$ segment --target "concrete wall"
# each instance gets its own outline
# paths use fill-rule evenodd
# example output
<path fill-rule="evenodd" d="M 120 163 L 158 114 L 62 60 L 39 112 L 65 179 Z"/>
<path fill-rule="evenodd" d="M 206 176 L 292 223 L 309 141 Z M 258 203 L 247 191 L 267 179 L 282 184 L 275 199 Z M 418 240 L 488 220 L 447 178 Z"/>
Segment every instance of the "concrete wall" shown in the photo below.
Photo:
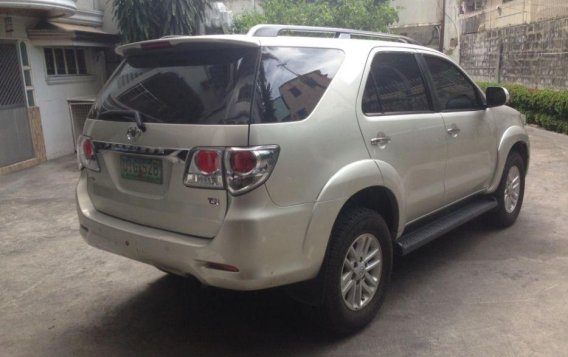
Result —
<path fill-rule="evenodd" d="M 398 9 L 399 21 L 392 27 L 398 27 L 409 26 L 413 27 L 421 25 L 427 25 L 440 24 L 443 14 L 443 0 L 429 0 L 425 1 L 407 0 L 393 0 L 391 5 Z"/>
<path fill-rule="evenodd" d="M 97 0 L 75 0 L 76 2 L 77 9 L 82 10 L 97 10 L 99 9 L 98 5 Z"/>
<path fill-rule="evenodd" d="M 392 33 L 408 36 L 419 42 L 420 44 L 428 46 L 435 49 L 440 49 L 440 38 L 441 26 L 443 15 L 443 0 L 430 0 L 426 1 L 404 0 L 393 0 L 391 5 L 397 8 L 399 17 L 399 21 L 390 27 Z"/>
<path fill-rule="evenodd" d="M 446 4 L 446 10 L 445 19 L 443 52 L 452 58 L 455 62 L 459 62 L 460 40 L 461 31 L 458 18 L 461 6 L 461 0 L 445 0 Z"/>
<path fill-rule="evenodd" d="M 96 1 L 96 5 L 99 10 L 103 11 L 104 15 L 103 16 L 103 21 L 102 30 L 109 33 L 118 33 L 118 29 L 116 24 L 113 18 L 113 9 L 112 4 L 113 0 L 92 0 Z"/>
<path fill-rule="evenodd" d="M 242 13 L 247 11 L 251 11 L 255 10 L 260 11 L 262 10 L 261 5 L 262 0 L 220 0 L 228 9 L 232 11 L 233 16 L 237 16 Z"/>
<path fill-rule="evenodd" d="M 68 98 L 85 97 L 94 97 L 102 86 L 105 77 L 104 58 L 101 51 L 85 47 L 88 72 L 92 75 L 72 77 L 67 81 L 58 83 L 49 81 L 45 67 L 43 48 L 28 45 L 33 71 L 33 78 L 35 89 L 37 106 L 40 108 L 47 158 L 51 159 L 73 153 L 74 147 L 71 125 L 71 120 L 67 102 Z"/>
<path fill-rule="evenodd" d="M 74 76 L 56 83 L 49 80 L 45 66 L 43 47 L 34 46 L 32 42 L 28 40 L 26 29 L 31 28 L 38 22 L 38 18 L 19 16 L 12 16 L 12 22 L 14 26 L 13 32 L 6 32 L 3 24 L 5 15 L 0 15 L 0 39 L 20 41 L 26 44 L 30 61 L 35 103 L 39 109 L 43 131 L 47 158 L 52 159 L 74 152 L 74 146 L 71 127 L 71 121 L 66 99 L 85 96 L 90 97 L 95 96 L 103 85 L 105 77 L 104 58 L 101 51 L 90 48 L 85 48 L 86 54 L 87 66 L 90 76 Z"/>
<path fill-rule="evenodd" d="M 460 63 L 476 80 L 485 81 L 495 81 L 524 84 L 530 87 L 564 89 L 568 86 L 568 17 L 560 19 L 556 19 L 468 34 L 462 34 L 460 40 Z"/>
<path fill-rule="evenodd" d="M 482 31 L 540 21 L 566 17 L 568 16 L 568 0 L 511 0 L 507 1 L 499 0 L 486 0 L 484 6 L 476 10 L 472 10 L 471 5 L 474 0 L 467 0 L 463 2 L 456 0 L 461 8 L 460 22 L 462 23 L 462 33 L 469 33 Z"/>

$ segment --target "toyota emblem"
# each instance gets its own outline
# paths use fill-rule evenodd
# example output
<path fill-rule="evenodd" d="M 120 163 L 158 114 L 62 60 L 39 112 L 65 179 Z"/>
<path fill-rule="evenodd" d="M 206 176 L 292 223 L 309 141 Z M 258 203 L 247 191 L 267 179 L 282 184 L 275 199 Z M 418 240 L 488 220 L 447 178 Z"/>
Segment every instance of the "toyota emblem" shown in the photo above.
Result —
<path fill-rule="evenodd" d="M 135 142 L 142 132 L 141 131 L 138 127 L 134 126 L 128 129 L 126 133 L 126 137 L 129 143 L 130 142 Z"/>

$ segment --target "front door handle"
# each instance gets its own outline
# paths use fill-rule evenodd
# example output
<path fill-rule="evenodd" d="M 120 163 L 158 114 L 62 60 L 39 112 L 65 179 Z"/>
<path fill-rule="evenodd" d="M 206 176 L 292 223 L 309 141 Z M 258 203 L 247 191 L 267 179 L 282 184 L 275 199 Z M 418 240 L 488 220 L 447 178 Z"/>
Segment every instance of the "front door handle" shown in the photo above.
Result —
<path fill-rule="evenodd" d="M 458 128 L 456 124 L 450 124 L 452 125 L 448 128 L 447 129 L 447 133 L 453 137 L 457 137 L 458 135 L 461 131 L 462 130 Z"/>
<path fill-rule="evenodd" d="M 391 138 L 383 133 L 384 132 L 379 132 L 376 137 L 370 139 L 371 146 L 372 145 L 377 146 L 377 145 L 384 148 L 391 140 Z"/>

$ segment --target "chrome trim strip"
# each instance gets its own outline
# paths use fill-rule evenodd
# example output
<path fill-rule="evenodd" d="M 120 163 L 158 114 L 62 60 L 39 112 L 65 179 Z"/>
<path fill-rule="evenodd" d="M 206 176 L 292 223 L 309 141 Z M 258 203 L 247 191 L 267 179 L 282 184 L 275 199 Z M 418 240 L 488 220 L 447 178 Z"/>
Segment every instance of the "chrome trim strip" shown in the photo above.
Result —
<path fill-rule="evenodd" d="M 150 156 L 159 156 L 174 162 L 181 162 L 185 163 L 191 149 L 169 148 L 150 147 L 131 145 L 114 143 L 99 141 L 93 141 L 95 148 L 95 152 L 111 151 L 120 153 L 141 155 Z"/>

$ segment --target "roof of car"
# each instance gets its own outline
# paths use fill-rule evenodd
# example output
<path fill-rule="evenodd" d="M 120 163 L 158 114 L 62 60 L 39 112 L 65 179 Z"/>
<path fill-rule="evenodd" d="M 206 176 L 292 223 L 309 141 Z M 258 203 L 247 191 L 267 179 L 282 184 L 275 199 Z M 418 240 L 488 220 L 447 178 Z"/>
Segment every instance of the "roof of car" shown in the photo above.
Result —
<path fill-rule="evenodd" d="M 286 46 L 309 47 L 329 47 L 349 50 L 349 48 L 356 47 L 360 49 L 368 48 L 370 50 L 377 47 L 401 48 L 422 50 L 436 53 L 440 52 L 427 47 L 406 43 L 379 40 L 314 37 L 298 36 L 256 37 L 245 35 L 207 35 L 203 36 L 169 36 L 164 38 L 127 44 L 117 48 L 117 53 L 124 55 L 129 55 L 129 52 L 138 52 L 137 50 L 144 48 L 152 48 L 152 45 L 157 45 L 163 43 L 168 43 L 173 46 L 186 43 L 236 44 L 244 46 L 256 47 L 263 46 Z"/>
<path fill-rule="evenodd" d="M 362 50 L 382 47 L 412 49 L 427 51 L 440 54 L 440 52 L 420 45 L 414 40 L 405 36 L 393 34 L 341 28 L 272 24 L 259 24 L 250 29 L 246 35 L 216 35 L 194 36 L 168 36 L 158 39 L 128 44 L 117 48 L 117 53 L 127 56 L 145 49 L 159 49 L 186 44 L 194 44 L 205 47 L 209 44 L 220 44 L 256 47 L 263 46 L 325 47 L 332 48 L 338 48 L 348 51 L 355 48 Z"/>

